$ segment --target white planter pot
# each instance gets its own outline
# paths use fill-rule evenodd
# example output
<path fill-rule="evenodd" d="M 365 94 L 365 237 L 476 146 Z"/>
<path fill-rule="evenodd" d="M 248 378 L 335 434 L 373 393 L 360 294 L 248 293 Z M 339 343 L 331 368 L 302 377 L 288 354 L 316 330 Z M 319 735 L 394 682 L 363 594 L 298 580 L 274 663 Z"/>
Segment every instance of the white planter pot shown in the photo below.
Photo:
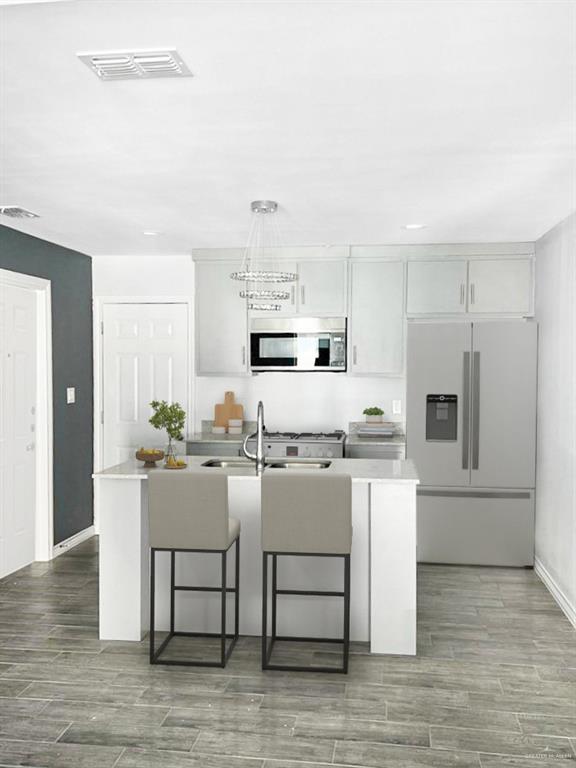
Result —
<path fill-rule="evenodd" d="M 366 418 L 366 422 L 369 423 L 380 423 L 384 420 L 382 415 L 367 415 Z"/>

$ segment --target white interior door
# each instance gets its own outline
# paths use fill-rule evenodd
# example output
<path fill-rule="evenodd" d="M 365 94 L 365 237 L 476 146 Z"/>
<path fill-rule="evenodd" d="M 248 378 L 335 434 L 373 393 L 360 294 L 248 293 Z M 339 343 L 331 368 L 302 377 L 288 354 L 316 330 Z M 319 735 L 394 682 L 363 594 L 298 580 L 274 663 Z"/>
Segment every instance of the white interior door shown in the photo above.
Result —
<path fill-rule="evenodd" d="M 33 562 L 35 558 L 36 467 L 35 450 L 35 426 L 37 375 L 36 340 L 36 291 L 2 284 L 0 288 L 0 400 L 1 404 L 0 423 L 0 578 Z"/>
<path fill-rule="evenodd" d="M 188 307 L 184 304 L 106 304 L 103 310 L 103 467 L 110 467 L 133 457 L 135 450 L 142 446 L 166 448 L 167 435 L 152 428 L 148 422 L 152 412 L 149 404 L 153 399 L 179 403 L 188 411 Z"/>

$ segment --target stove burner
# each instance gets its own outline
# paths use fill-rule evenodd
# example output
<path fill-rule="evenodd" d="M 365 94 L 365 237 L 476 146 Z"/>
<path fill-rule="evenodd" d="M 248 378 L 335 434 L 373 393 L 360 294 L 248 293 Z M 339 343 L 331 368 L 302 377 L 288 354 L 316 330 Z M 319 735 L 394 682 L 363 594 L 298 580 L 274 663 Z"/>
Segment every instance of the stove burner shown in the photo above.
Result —
<path fill-rule="evenodd" d="M 264 437 L 266 440 L 303 441 L 325 441 L 329 440 L 334 441 L 341 441 L 344 437 L 344 432 L 340 430 L 336 430 L 336 431 L 324 433 L 302 432 L 298 433 L 294 432 L 265 432 Z"/>

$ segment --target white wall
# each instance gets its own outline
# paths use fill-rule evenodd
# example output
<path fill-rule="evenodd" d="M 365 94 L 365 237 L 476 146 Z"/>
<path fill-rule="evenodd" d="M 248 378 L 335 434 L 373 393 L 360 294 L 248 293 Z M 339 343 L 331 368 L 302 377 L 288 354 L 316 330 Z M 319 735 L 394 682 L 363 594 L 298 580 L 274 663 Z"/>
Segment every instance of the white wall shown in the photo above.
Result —
<path fill-rule="evenodd" d="M 279 374 L 269 373 L 256 376 L 240 377 L 195 377 L 192 395 L 195 405 L 193 417 L 196 430 L 200 428 L 201 421 L 213 418 L 215 404 L 223 401 L 224 391 L 233 390 L 245 408 L 245 417 L 250 420 L 256 419 L 256 406 L 259 399 L 265 402 L 267 427 L 272 430 L 291 429 L 298 430 L 347 429 L 349 421 L 362 419 L 362 412 L 365 407 L 375 405 L 382 407 L 390 419 L 392 399 L 400 399 L 404 408 L 405 378 L 354 377 L 343 374 Z M 188 300 L 194 296 L 194 266 L 190 255 L 171 256 L 98 256 L 93 258 L 93 290 L 95 299 L 105 297 L 167 297 Z M 404 421 L 404 415 L 392 417 Z"/>
<path fill-rule="evenodd" d="M 405 379 L 399 378 L 353 377 L 343 373 L 265 373 L 250 377 L 226 378 L 197 377 L 196 382 L 196 420 L 213 418 L 213 405 L 223 401 L 224 391 L 229 390 L 236 392 L 236 399 L 245 405 L 245 418 L 255 421 L 257 401 L 261 399 L 265 405 L 266 426 L 270 431 L 285 430 L 320 430 L 347 429 L 349 421 L 363 420 L 362 411 L 366 406 L 377 405 L 385 410 L 386 418 L 403 420 L 403 416 L 391 416 L 391 399 L 401 399 L 404 406 Z"/>
<path fill-rule="evenodd" d="M 576 212 L 539 240 L 536 245 L 536 317 L 539 323 L 539 346 L 536 523 L 536 547 L 537 569 L 567 611 L 576 621 Z"/>
<path fill-rule="evenodd" d="M 185 299 L 194 298 L 194 265 L 190 255 L 177 255 L 175 256 L 101 256 L 93 257 L 93 294 L 95 298 L 106 296 L 122 296 L 126 297 L 139 296 L 166 296 Z"/>

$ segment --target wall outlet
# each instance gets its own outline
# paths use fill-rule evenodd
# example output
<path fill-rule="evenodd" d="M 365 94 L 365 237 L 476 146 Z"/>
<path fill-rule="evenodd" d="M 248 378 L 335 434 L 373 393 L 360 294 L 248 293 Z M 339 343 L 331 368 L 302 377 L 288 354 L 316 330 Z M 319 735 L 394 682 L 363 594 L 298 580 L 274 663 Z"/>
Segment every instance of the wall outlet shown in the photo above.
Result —
<path fill-rule="evenodd" d="M 68 387 L 66 391 L 67 400 L 67 404 L 74 404 L 76 400 L 75 399 L 75 388 L 73 387 Z"/>
<path fill-rule="evenodd" d="M 392 403 L 392 414 L 395 415 L 401 415 L 402 413 L 402 401 L 400 400 L 393 400 Z"/>

